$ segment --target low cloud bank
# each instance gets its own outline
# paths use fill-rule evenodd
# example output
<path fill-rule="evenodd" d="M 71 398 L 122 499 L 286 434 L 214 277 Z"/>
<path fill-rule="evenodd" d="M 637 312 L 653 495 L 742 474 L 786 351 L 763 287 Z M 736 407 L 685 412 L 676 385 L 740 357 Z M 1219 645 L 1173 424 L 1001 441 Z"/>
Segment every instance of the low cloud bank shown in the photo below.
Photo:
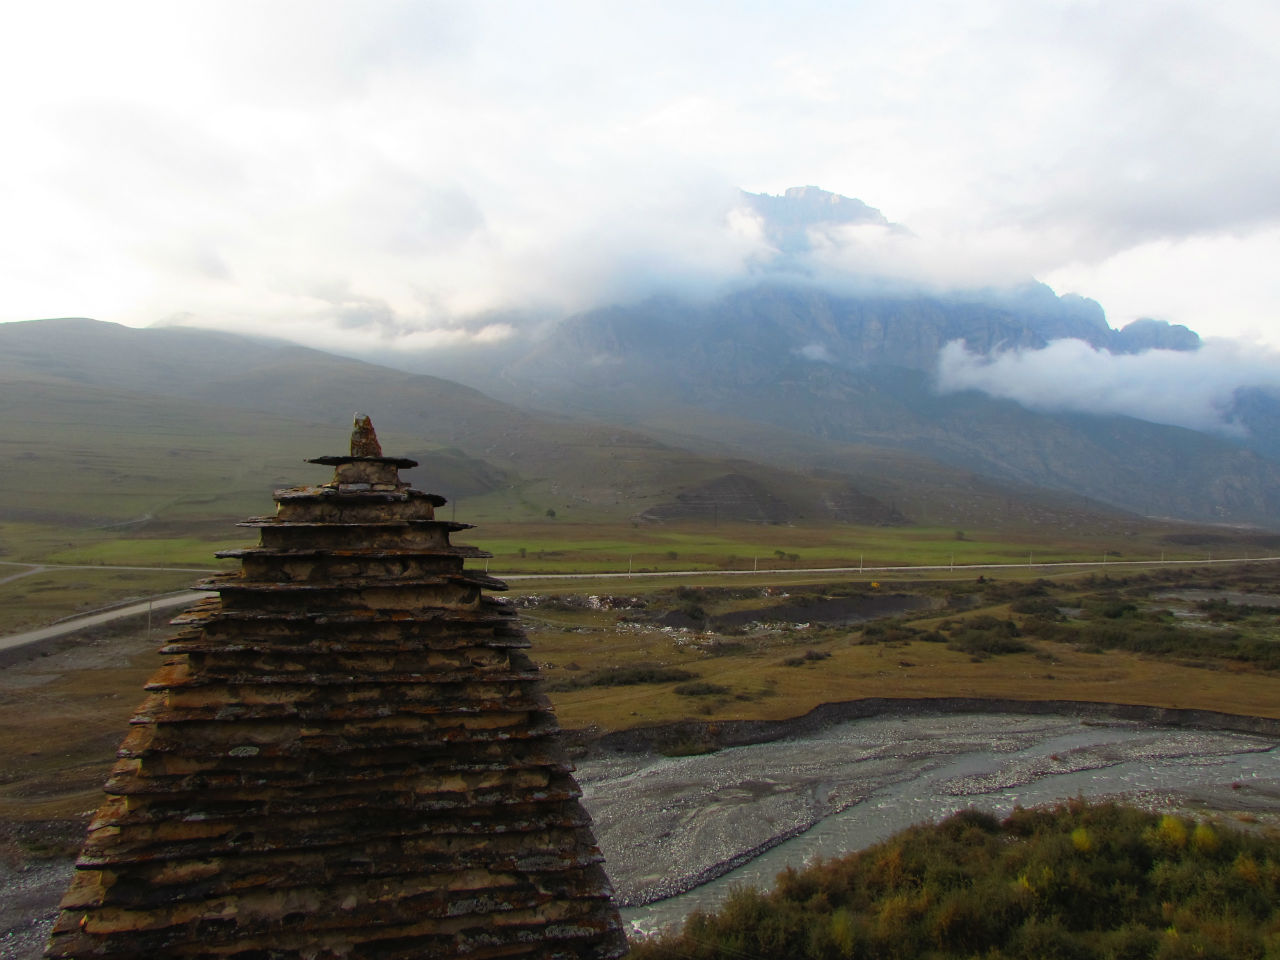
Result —
<path fill-rule="evenodd" d="M 396 181 L 396 202 L 363 191 L 326 212 L 342 229 L 325 231 L 313 223 L 297 237 L 285 271 L 248 221 L 231 226 L 236 240 L 210 247 L 220 269 L 207 270 L 208 256 L 192 256 L 180 279 L 188 309 L 160 322 L 257 332 L 265 322 L 278 335 L 346 353 L 368 354 L 486 346 L 536 330 L 541 324 L 598 306 L 636 301 L 658 293 L 702 300 L 762 282 L 802 282 L 851 295 L 907 295 L 922 290 L 941 294 L 966 287 L 1026 282 L 1039 264 L 1014 254 L 1032 246 L 1024 239 L 989 243 L 971 237 L 964 244 L 917 236 L 896 224 L 818 221 L 797 226 L 785 244 L 737 188 L 718 180 L 669 172 L 661 191 L 639 193 L 610 184 L 582 183 L 533 205 L 494 193 L 443 190 L 422 181 Z"/>
<path fill-rule="evenodd" d="M 1152 350 L 1133 355 L 1114 355 L 1078 340 L 1058 340 L 1039 350 L 1008 350 L 985 356 L 969 352 L 959 340 L 945 345 L 939 357 L 937 387 L 943 393 L 974 389 L 1039 411 L 1126 415 L 1153 422 L 1239 436 L 1246 430 L 1232 419 L 1236 391 L 1246 388 L 1280 390 L 1280 354 L 1259 345 L 1212 338 L 1197 351 Z"/>
<path fill-rule="evenodd" d="M 874 221 L 829 223 L 811 231 L 794 272 L 815 282 L 883 294 L 906 282 L 975 288 L 1034 277 L 1099 298 L 1117 321 L 1154 314 L 1198 328 L 1273 330 L 1280 229 L 1280 170 L 1270 132 L 1280 127 L 1274 44 L 1280 18 L 1263 0 L 1135 5 L 990 3 L 842 4 L 805 0 L 726 13 L 723 4 L 466 4 L 456 0 L 109 4 L 61 0 L 21 6 L 0 36 L 0 82 L 23 95 L 0 99 L 0 127 L 22 148 L 0 152 L 0 260 L 6 267 L 0 321 L 80 315 L 144 326 L 160 320 L 282 336 L 349 350 L 490 342 L 548 317 L 652 294 L 710 295 L 778 268 L 775 250 L 736 193 L 810 183 L 866 199 L 916 234 Z M 473 319 L 511 313 L 499 326 Z"/>

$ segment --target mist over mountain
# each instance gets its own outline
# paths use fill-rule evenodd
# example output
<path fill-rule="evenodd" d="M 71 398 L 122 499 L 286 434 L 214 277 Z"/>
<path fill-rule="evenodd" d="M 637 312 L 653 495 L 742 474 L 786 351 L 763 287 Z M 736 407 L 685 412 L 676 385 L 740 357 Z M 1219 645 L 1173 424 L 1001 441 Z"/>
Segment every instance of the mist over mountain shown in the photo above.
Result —
<path fill-rule="evenodd" d="M 698 490 L 750 501 L 743 516 L 842 516 L 834 504 L 879 498 L 869 515 L 894 516 L 909 457 L 934 474 L 958 471 L 987 483 L 1082 497 L 1143 514 L 1274 527 L 1280 514 L 1280 362 L 1264 350 L 1199 337 L 1186 327 L 1148 318 L 1113 330 L 1100 303 L 1032 280 L 950 287 L 874 252 L 908 250 L 915 236 L 866 203 L 808 186 L 776 196 L 740 193 L 727 215 L 753 252 L 733 283 L 688 285 L 661 270 L 635 281 L 666 292 L 617 300 L 560 319 L 527 311 L 477 315 L 463 324 L 472 334 L 444 344 L 427 333 L 368 338 L 365 354 L 409 372 L 384 374 L 376 395 L 397 425 L 477 459 L 472 478 L 534 477 L 594 502 L 630 503 L 644 513 L 651 495 L 686 510 L 706 499 Z M 33 362 L 44 374 L 101 385 L 313 418 L 322 409 L 373 405 L 356 396 L 341 403 L 311 380 L 300 390 L 295 371 L 330 371 L 339 382 L 356 382 L 338 357 L 276 341 L 248 350 L 240 337 L 173 327 L 138 333 L 85 321 L 49 321 L 8 339 L 10 363 Z M 800 509 L 733 462 L 833 473 L 832 490 L 791 495 L 811 505 Z M 636 434 L 624 444 L 651 454 L 584 475 L 576 448 L 615 444 L 617 430 L 591 421 L 621 424 Z M 682 449 L 703 458 L 673 486 L 658 475 Z M 382 321 L 357 312 L 349 322 L 357 330 Z"/>
<path fill-rule="evenodd" d="M 1139 318 L 1117 331 L 1110 348 L 1112 353 L 1139 353 L 1154 349 L 1183 351 L 1198 350 L 1202 343 L 1198 334 L 1181 324 L 1172 324 L 1167 321 L 1148 318 Z"/>
<path fill-rule="evenodd" d="M 1142 513 L 1267 525 L 1280 516 L 1275 432 L 1280 363 L 1269 353 L 1229 341 L 1203 341 L 1189 328 L 1149 318 L 1113 330 L 1098 302 L 1032 282 L 958 289 L 873 273 L 884 261 L 847 270 L 834 282 L 820 265 L 834 243 L 853 251 L 871 235 L 910 241 L 910 233 L 863 202 L 805 186 L 778 196 L 743 194 L 748 212 L 773 253 L 756 264 L 755 279 L 715 296 L 661 295 L 584 311 L 533 334 L 510 339 L 500 351 L 418 358 L 423 368 L 476 385 L 513 402 L 563 413 L 611 418 L 666 438 L 730 444 L 765 459 L 840 468 L 823 446 L 856 443 L 909 451 L 999 480 L 1076 493 Z M 752 436 L 751 423 L 788 434 L 781 445 Z"/>
<path fill-rule="evenodd" d="M 374 414 L 386 447 L 421 461 L 408 479 L 449 498 L 488 502 L 491 518 L 542 520 L 548 508 L 567 520 L 677 519 L 882 524 L 925 522 L 962 525 L 1126 526 L 1132 518 L 1084 497 L 998 481 L 895 449 L 824 444 L 827 466 L 771 463 L 744 453 L 730 435 L 744 425 L 757 439 L 769 435 L 774 449 L 808 443 L 789 428 L 720 419 L 725 436 L 711 441 L 686 433 L 675 443 L 594 417 L 570 419 L 504 403 L 459 384 L 276 341 L 191 329 L 137 329 L 80 318 L 0 324 L 0 402 L 9 414 L 0 425 L 0 459 L 9 464 L 0 515 L 9 519 L 58 518 L 60 522 L 162 524 L 172 515 L 224 524 L 240 517 L 261 495 L 251 472 L 233 466 L 249 458 L 280 486 L 306 481 L 304 459 L 329 449 L 335 424 L 346 424 L 355 410 Z M 714 433 L 714 414 L 698 414 L 704 433 Z"/>
<path fill-rule="evenodd" d="M 1009 348 L 983 354 L 972 351 L 957 341 L 946 345 L 939 356 L 937 383 L 942 392 L 973 389 L 1044 412 L 1063 411 L 1109 414 L 1119 411 L 1139 419 L 1224 435 L 1266 452 L 1274 435 L 1259 398 L 1280 390 L 1280 364 L 1266 352 L 1231 341 L 1211 340 L 1195 352 L 1164 349 L 1117 353 L 1097 349 L 1080 340 L 1059 340 L 1039 350 Z"/>

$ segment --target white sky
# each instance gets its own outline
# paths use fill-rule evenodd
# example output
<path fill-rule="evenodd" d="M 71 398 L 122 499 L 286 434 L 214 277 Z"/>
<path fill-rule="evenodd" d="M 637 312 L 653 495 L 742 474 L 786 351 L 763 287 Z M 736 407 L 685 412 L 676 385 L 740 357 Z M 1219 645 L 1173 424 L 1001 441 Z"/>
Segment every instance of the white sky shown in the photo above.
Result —
<path fill-rule="evenodd" d="M 461 322 L 476 312 L 520 308 L 554 314 L 658 288 L 712 289 L 741 275 L 763 244 L 750 218 L 730 215 L 737 187 L 774 193 L 807 183 L 860 198 L 915 233 L 911 251 L 879 248 L 865 235 L 824 256 L 854 268 L 867 262 L 958 285 L 1028 277 L 1100 300 L 1114 327 L 1146 314 L 1214 335 L 1280 343 L 1280 9 L 1272 0 L 1057 2 L 1006 0 L 838 3 L 658 2 L 181 2 L 54 2 L 10 8 L 0 31 L 0 321 L 75 314 L 135 325 L 177 321 L 299 338 L 336 348 L 360 338 L 400 337 L 414 347 L 506 332 L 498 321 Z"/>

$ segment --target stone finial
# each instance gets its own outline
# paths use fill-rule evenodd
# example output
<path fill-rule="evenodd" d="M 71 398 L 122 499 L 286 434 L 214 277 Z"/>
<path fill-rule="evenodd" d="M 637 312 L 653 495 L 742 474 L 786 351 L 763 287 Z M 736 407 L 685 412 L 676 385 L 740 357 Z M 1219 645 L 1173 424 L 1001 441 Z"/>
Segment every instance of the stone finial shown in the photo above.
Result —
<path fill-rule="evenodd" d="M 382 457 L 382 451 L 370 418 L 356 413 L 350 441 L 350 455 L 354 457 Z"/>

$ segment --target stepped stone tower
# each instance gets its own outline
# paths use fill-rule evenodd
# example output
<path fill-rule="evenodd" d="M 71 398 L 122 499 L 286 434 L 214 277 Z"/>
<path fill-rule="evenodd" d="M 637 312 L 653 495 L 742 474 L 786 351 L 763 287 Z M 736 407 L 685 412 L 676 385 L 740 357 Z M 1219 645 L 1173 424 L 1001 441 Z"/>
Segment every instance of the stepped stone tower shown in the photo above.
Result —
<path fill-rule="evenodd" d="M 241 559 L 242 571 L 203 583 L 216 594 L 173 621 L 182 628 L 161 650 L 168 656 L 121 747 L 48 948 L 47 957 L 238 958 L 242 960 L 352 958 L 607 958 L 626 950 L 619 920 L 570 768 L 557 745 L 558 727 L 523 648 L 530 645 L 510 608 L 480 593 L 503 583 L 463 569 L 464 558 L 490 555 L 449 541 L 450 533 L 471 526 L 433 518 L 444 498 L 410 489 L 397 472 L 415 462 L 383 456 L 368 418 L 358 418 L 349 455 L 310 460 L 336 468 L 330 483 L 276 492 L 277 514 L 245 523 L 261 530 L 260 546 L 221 553 Z"/>

